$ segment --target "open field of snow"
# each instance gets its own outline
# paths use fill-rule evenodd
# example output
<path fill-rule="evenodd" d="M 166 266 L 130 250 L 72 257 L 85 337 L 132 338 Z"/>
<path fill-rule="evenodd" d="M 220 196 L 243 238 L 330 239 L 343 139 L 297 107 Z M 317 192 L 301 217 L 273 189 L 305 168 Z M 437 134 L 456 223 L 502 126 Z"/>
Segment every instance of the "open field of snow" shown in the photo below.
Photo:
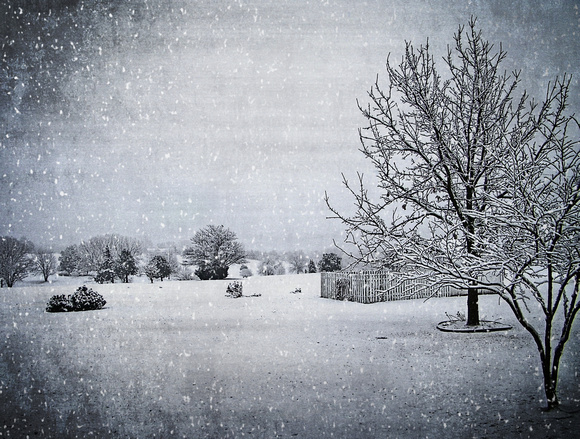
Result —
<path fill-rule="evenodd" d="M 0 437 L 146 437 L 229 438 L 237 437 L 438 438 L 552 438 L 571 437 L 580 427 L 580 409 L 580 336 L 577 324 L 562 361 L 559 395 L 565 412 L 542 413 L 543 391 L 538 355 L 529 335 L 518 327 L 506 305 L 499 303 L 497 297 L 484 296 L 479 300 L 482 317 L 515 325 L 513 331 L 484 334 L 460 334 L 439 332 L 434 327 L 449 314 L 465 310 L 465 298 L 402 301 L 369 305 L 320 299 L 320 274 L 252 277 L 244 281 L 244 295 L 262 294 L 258 297 L 225 298 L 226 281 L 168 282 L 90 285 L 108 300 L 105 310 L 54 314 L 43 312 L 47 301 L 54 294 L 72 294 L 83 280 L 61 277 L 51 284 L 25 282 L 12 289 L 0 289 Z M 301 294 L 289 293 L 299 286 Z"/>

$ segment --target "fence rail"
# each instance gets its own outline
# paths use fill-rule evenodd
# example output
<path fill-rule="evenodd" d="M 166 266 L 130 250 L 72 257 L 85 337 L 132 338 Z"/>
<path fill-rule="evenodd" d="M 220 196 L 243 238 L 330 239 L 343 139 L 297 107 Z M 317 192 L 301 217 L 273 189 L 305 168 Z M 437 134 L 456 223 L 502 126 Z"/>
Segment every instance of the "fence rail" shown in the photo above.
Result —
<path fill-rule="evenodd" d="M 466 295 L 465 291 L 449 286 L 435 287 L 422 280 L 405 278 L 401 273 L 397 273 L 381 271 L 364 271 L 360 272 L 321 272 L 321 297 L 339 300 L 347 300 L 362 303 L 371 303 L 398 300 L 435 297 L 446 297 Z"/>

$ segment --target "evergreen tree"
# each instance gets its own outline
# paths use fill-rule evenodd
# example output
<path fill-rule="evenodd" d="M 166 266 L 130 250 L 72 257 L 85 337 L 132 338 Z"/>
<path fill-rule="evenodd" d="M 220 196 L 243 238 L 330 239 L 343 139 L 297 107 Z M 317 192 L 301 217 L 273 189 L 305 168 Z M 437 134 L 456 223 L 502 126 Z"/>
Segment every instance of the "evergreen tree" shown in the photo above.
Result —
<path fill-rule="evenodd" d="M 314 261 L 312 259 L 309 261 L 308 268 L 308 273 L 316 273 L 317 271 L 316 265 Z"/>
<path fill-rule="evenodd" d="M 318 267 L 320 272 L 333 272 L 341 270 L 341 263 L 342 261 L 340 257 L 334 253 L 324 253 Z"/>
<path fill-rule="evenodd" d="M 121 251 L 118 259 L 114 265 L 115 273 L 124 283 L 129 283 L 129 275 L 134 275 L 138 273 L 138 270 L 135 258 L 132 253 L 128 250 L 125 249 Z"/>
<path fill-rule="evenodd" d="M 114 283 L 116 275 L 115 262 L 112 257 L 109 247 L 106 247 L 104 253 L 104 257 L 103 261 L 100 265 L 94 278 L 95 282 L 100 283 Z"/>
<path fill-rule="evenodd" d="M 173 269 L 169 261 L 165 257 L 160 255 L 156 255 L 150 259 L 145 268 L 145 274 L 150 280 L 152 284 L 154 279 L 158 279 L 162 280 L 169 277 L 173 271 Z"/>
<path fill-rule="evenodd" d="M 59 270 L 67 274 L 67 275 L 71 275 L 80 271 L 81 260 L 81 256 L 76 245 L 72 245 L 67 247 L 63 250 L 59 259 L 60 263 L 59 266 Z"/>

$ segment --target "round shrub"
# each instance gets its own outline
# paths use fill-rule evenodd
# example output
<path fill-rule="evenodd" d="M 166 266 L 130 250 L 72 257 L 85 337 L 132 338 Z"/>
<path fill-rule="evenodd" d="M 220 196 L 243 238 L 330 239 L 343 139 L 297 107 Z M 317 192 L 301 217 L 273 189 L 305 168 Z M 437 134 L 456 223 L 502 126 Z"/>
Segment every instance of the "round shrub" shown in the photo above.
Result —
<path fill-rule="evenodd" d="M 243 286 L 241 282 L 233 282 L 228 284 L 226 291 L 226 296 L 234 298 L 239 298 L 243 296 Z"/>
<path fill-rule="evenodd" d="M 201 280 L 218 280 L 225 279 L 228 275 L 229 267 L 225 266 L 213 265 L 208 264 L 199 266 L 195 273 Z"/>
<path fill-rule="evenodd" d="M 46 310 L 48 312 L 63 312 L 74 311 L 95 310 L 102 309 L 106 303 L 102 295 L 83 285 L 84 286 L 78 288 L 72 295 L 56 295 L 51 297 L 47 305 Z"/>
<path fill-rule="evenodd" d="M 74 310 L 72 304 L 69 298 L 71 296 L 62 295 L 55 295 L 50 298 L 45 311 L 50 312 L 66 312 Z"/>
<path fill-rule="evenodd" d="M 77 311 L 90 310 L 97 310 L 102 308 L 106 303 L 102 295 L 83 285 L 82 287 L 79 287 L 71 297 L 71 301 L 73 305 L 73 310 Z"/>
<path fill-rule="evenodd" d="M 252 274 L 251 270 L 247 268 L 242 268 L 244 269 L 240 269 L 240 275 L 244 278 L 251 277 L 252 275 Z"/>

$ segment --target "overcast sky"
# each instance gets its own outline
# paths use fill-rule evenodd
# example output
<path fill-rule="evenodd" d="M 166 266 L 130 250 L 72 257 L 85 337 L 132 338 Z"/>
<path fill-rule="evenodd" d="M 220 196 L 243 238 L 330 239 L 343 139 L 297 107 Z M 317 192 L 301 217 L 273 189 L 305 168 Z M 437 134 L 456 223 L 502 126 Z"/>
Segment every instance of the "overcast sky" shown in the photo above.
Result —
<path fill-rule="evenodd" d="M 38 244 L 61 247 L 105 232 L 149 238 L 154 242 L 186 240 L 206 224 L 222 224 L 236 233 L 247 249 L 310 250 L 326 248 L 341 238 L 342 224 L 326 219 L 325 190 L 337 206 L 348 210 L 352 202 L 341 187 L 341 172 L 353 178 L 359 170 L 372 177 L 372 170 L 359 151 L 358 130 L 365 122 L 357 109 L 357 98 L 363 103 L 377 75 L 384 77 L 386 58 L 399 61 L 406 39 L 418 45 L 428 40 L 435 51 L 442 56 L 459 24 L 466 24 L 471 15 L 477 16 L 485 37 L 507 50 L 506 70 L 521 69 L 525 88 L 538 95 L 549 79 L 566 72 L 574 74 L 572 104 L 575 109 L 579 102 L 579 21 L 577 1 L 464 1 L 322 1 L 262 0 L 242 1 L 132 0 L 114 8 L 103 7 L 90 11 L 93 1 L 70 1 L 71 8 L 46 12 L 43 31 L 25 26 L 17 38 L 3 38 L 3 71 L 2 93 L 11 93 L 3 102 L 0 147 L 0 234 L 28 238 Z M 28 87 L 46 91 L 36 108 L 23 105 Z M 4 20 L 19 20 L 27 12 L 3 6 Z M 21 65 L 38 63 L 34 74 Z"/>

